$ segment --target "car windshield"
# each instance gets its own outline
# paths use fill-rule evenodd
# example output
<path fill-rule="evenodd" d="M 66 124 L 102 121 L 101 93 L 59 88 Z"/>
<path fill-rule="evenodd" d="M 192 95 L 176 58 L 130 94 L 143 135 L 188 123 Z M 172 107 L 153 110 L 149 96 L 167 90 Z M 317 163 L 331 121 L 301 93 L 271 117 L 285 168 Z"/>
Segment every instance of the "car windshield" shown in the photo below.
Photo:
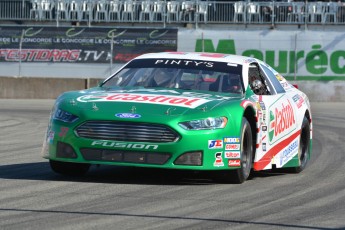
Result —
<path fill-rule="evenodd" d="M 146 59 L 139 59 L 133 61 L 125 66 L 122 70 L 104 82 L 102 86 L 105 87 L 147 87 L 171 88 L 187 90 L 196 90 L 220 92 L 236 93 L 239 94 L 243 93 L 243 86 L 241 73 L 242 66 L 234 64 L 219 62 L 207 62 L 195 61 L 196 65 L 192 60 Z"/>

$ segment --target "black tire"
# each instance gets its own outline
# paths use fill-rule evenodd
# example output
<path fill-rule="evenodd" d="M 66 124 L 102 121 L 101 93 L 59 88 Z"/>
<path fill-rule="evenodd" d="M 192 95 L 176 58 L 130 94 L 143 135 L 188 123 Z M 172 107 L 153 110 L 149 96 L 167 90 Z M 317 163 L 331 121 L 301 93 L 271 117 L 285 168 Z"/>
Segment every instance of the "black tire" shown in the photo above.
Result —
<path fill-rule="evenodd" d="M 90 164 L 77 163 L 65 162 L 50 160 L 50 165 L 52 170 L 57 173 L 60 174 L 70 176 L 81 176 L 85 175 L 88 171 L 90 167 Z"/>
<path fill-rule="evenodd" d="M 309 160 L 309 155 L 310 135 L 310 125 L 309 120 L 305 117 L 304 117 L 301 128 L 300 142 L 298 152 L 298 156 L 300 164 L 298 167 L 296 167 L 292 168 L 292 172 L 295 173 L 299 173 L 303 171 L 306 167 Z"/>
<path fill-rule="evenodd" d="M 228 170 L 221 172 L 221 175 L 220 175 L 222 182 L 235 183 L 240 184 L 247 180 L 250 174 L 252 168 L 253 162 L 253 143 L 252 130 L 250 125 L 246 118 L 244 117 L 242 121 L 241 134 L 241 168 L 233 170 Z"/>

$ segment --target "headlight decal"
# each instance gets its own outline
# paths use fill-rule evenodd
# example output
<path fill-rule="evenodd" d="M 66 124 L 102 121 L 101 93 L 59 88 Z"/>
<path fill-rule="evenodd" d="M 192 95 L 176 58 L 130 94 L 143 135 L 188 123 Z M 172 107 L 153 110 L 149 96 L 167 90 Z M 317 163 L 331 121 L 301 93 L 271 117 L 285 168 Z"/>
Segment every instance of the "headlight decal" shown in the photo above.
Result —
<path fill-rule="evenodd" d="M 61 122 L 72 123 L 79 119 L 78 118 L 77 116 L 70 113 L 66 111 L 60 109 L 56 109 L 53 115 L 53 119 L 56 120 L 63 121 Z"/>
<path fill-rule="evenodd" d="M 225 117 L 221 117 L 213 118 L 211 117 L 209 118 L 197 120 L 188 121 L 179 123 L 179 126 L 187 130 L 204 130 L 217 129 L 221 129 L 225 127 L 227 123 L 228 119 Z"/>

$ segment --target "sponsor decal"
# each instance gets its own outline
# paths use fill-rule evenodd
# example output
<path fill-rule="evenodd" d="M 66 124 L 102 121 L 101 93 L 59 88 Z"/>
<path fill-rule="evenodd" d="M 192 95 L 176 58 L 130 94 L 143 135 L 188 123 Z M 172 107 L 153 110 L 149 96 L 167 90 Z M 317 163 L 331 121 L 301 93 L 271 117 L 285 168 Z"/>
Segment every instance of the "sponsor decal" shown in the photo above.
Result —
<path fill-rule="evenodd" d="M 298 130 L 297 131 L 288 136 L 287 138 L 270 147 L 267 152 L 265 152 L 263 156 L 259 159 L 254 162 L 254 166 L 253 168 L 258 171 L 258 170 L 262 170 L 270 166 L 271 162 L 271 160 L 266 160 L 268 159 L 272 159 L 272 157 L 274 157 L 279 154 L 281 154 L 281 151 L 289 145 L 294 140 L 298 137 L 299 137 L 301 132 L 302 131 Z"/>
<path fill-rule="evenodd" d="M 262 150 L 264 151 L 268 150 L 266 148 L 266 143 L 262 143 Z"/>
<path fill-rule="evenodd" d="M 257 110 L 257 118 L 258 120 L 262 119 L 262 111 L 261 110 Z"/>
<path fill-rule="evenodd" d="M 199 67 L 205 67 L 212 68 L 214 64 L 215 63 L 203 61 L 187 60 L 182 60 L 178 59 L 172 60 L 168 59 L 157 59 L 154 64 L 166 65 L 175 66 L 182 66 Z"/>
<path fill-rule="evenodd" d="M 226 144 L 225 146 L 225 150 L 240 150 L 240 144 Z"/>
<path fill-rule="evenodd" d="M 175 96 L 179 97 L 196 98 L 206 99 L 207 101 L 216 100 L 227 100 L 233 98 L 233 97 L 224 96 L 211 94 L 207 93 L 193 92 L 179 92 L 175 90 L 171 89 L 161 89 L 153 88 L 155 89 L 144 88 L 139 88 L 141 89 L 118 90 L 110 91 L 105 92 L 107 93 L 99 93 L 101 92 L 96 90 L 94 91 L 85 91 L 83 90 L 79 92 L 85 93 L 86 92 L 92 94 L 93 97 L 98 98 L 102 98 L 106 97 L 111 94 L 122 94 L 126 93 L 133 94 L 145 94 L 150 93 L 149 96 L 154 96 L 158 94 L 174 94 L 174 98 Z M 87 101 L 83 101 L 86 102 L 91 101 L 91 99 Z M 107 80 L 111 78 L 106 79 Z M 84 95 L 87 96 L 89 95 Z"/>
<path fill-rule="evenodd" d="M 228 166 L 231 167 L 240 167 L 241 166 L 241 162 L 240 159 L 237 159 L 233 160 L 229 159 L 228 162 Z"/>
<path fill-rule="evenodd" d="M 256 108 L 257 110 L 261 110 L 261 108 L 259 102 L 256 102 Z"/>
<path fill-rule="evenodd" d="M 270 108 L 269 121 L 269 140 L 272 144 L 273 143 L 279 139 L 286 135 L 296 128 L 296 122 L 293 108 L 289 101 L 288 100 L 284 102 L 278 102 L 271 110 Z"/>
<path fill-rule="evenodd" d="M 280 162 L 281 165 L 285 164 L 288 160 L 292 158 L 293 155 L 297 153 L 298 147 L 298 141 L 296 140 L 293 142 L 288 146 L 284 149 L 281 155 Z"/>
<path fill-rule="evenodd" d="M 280 82 L 283 88 L 286 90 L 290 89 L 292 87 L 286 82 Z"/>
<path fill-rule="evenodd" d="M 262 119 L 263 117 L 263 122 L 266 123 L 266 110 L 263 110 L 263 114 Z"/>
<path fill-rule="evenodd" d="M 225 158 L 232 158 L 230 159 L 237 158 L 241 158 L 241 152 L 239 151 L 225 151 Z"/>
<path fill-rule="evenodd" d="M 216 167 L 220 167 L 225 165 L 224 164 L 222 157 L 222 152 L 217 152 L 215 155 L 215 161 L 213 165 Z"/>
<path fill-rule="evenodd" d="M 78 61 L 81 55 L 81 50 L 65 49 L 21 49 L 23 50 L 13 48 L 11 49 L 0 49 L 0 58 L 2 58 L 6 61 L 17 61 L 19 60 L 29 62 L 44 62 L 42 61 L 51 62 L 73 62 Z"/>
<path fill-rule="evenodd" d="M 225 137 L 224 140 L 225 145 L 227 143 L 239 143 L 240 142 L 240 138 L 238 137 Z"/>
<path fill-rule="evenodd" d="M 211 149 L 222 149 L 223 147 L 223 141 L 221 140 L 208 140 L 208 148 Z"/>
<path fill-rule="evenodd" d="M 7 61 L 38 62 L 93 63 L 108 63 L 112 59 L 113 62 L 122 63 L 142 54 L 177 50 L 177 29 L 166 29 L 128 28 L 121 29 L 117 28 L 91 28 L 63 27 L 57 28 L 53 26 L 36 27 L 20 26 L 12 27 L 1 27 L 0 48 L 0 62 Z M 111 43 L 116 47 L 116 52 L 111 53 L 109 49 Z M 26 44 L 22 49 L 18 49 L 20 43 Z"/>
<path fill-rule="evenodd" d="M 260 104 L 260 108 L 263 110 L 266 110 L 266 106 L 265 106 L 264 102 L 260 101 L 259 104 Z"/>
<path fill-rule="evenodd" d="M 60 128 L 59 137 L 65 137 L 69 129 L 68 127 L 62 127 Z"/>
<path fill-rule="evenodd" d="M 47 141 L 49 144 L 53 144 L 55 133 L 54 131 L 49 131 L 47 135 Z"/>
<path fill-rule="evenodd" d="M 128 113 L 118 113 L 114 115 L 119 118 L 139 118 L 142 116 L 138 114 Z"/>
<path fill-rule="evenodd" d="M 283 81 L 283 77 L 279 74 L 276 74 L 276 76 L 277 80 L 282 81 Z"/>
<path fill-rule="evenodd" d="M 175 106 L 191 108 L 195 108 L 201 105 L 210 101 L 206 99 L 200 98 L 194 98 L 178 96 L 173 96 L 145 94 L 118 93 L 111 94 L 87 95 L 76 98 L 80 102 L 93 102 L 97 101 L 98 102 L 102 101 L 103 102 L 122 102 L 126 103 L 131 102 L 142 103 L 157 104 Z"/>
<path fill-rule="evenodd" d="M 303 105 L 304 101 L 303 97 L 299 96 L 301 95 L 295 94 L 297 95 L 293 96 L 293 100 L 298 108 L 299 108 Z"/>
<path fill-rule="evenodd" d="M 134 149 L 138 149 L 153 150 L 158 149 L 158 145 L 144 144 L 134 144 L 121 142 L 109 141 L 97 140 L 99 141 L 93 141 L 91 144 L 91 146 L 101 147 L 116 148 L 121 148 Z"/>

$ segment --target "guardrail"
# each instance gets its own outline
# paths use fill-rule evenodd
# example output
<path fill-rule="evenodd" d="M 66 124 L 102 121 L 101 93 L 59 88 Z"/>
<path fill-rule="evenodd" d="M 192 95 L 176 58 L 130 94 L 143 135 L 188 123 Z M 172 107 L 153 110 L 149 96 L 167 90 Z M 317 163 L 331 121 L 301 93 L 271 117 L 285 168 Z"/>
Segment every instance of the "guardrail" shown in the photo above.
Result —
<path fill-rule="evenodd" d="M 273 1 L 267 2 L 247 2 L 241 1 L 235 2 L 223 1 L 202 1 L 198 0 L 190 1 L 170 1 L 162 0 L 158 1 L 108 0 L 0 0 L 0 21 L 24 21 L 31 22 L 35 21 L 46 22 L 56 22 L 57 26 L 62 22 L 85 22 L 89 25 L 94 23 L 107 22 L 163 23 L 164 27 L 169 23 L 189 23 L 197 25 L 201 23 L 208 24 L 300 24 L 310 25 L 314 24 L 335 25 L 345 25 L 345 4 L 334 2 L 277 2 Z"/>

